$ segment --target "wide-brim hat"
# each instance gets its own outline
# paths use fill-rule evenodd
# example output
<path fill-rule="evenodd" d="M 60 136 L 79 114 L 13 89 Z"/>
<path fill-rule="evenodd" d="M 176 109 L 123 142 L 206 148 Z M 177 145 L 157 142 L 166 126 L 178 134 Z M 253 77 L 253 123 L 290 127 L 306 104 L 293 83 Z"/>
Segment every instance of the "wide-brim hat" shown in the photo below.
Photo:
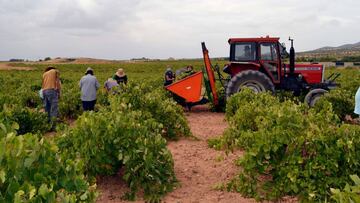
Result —
<path fill-rule="evenodd" d="M 118 75 L 120 77 L 125 76 L 124 70 L 121 68 L 117 70 L 116 75 Z"/>
<path fill-rule="evenodd" d="M 85 73 L 89 73 L 87 72 L 91 71 L 93 72 L 93 69 L 90 67 L 88 67 L 85 72 Z"/>

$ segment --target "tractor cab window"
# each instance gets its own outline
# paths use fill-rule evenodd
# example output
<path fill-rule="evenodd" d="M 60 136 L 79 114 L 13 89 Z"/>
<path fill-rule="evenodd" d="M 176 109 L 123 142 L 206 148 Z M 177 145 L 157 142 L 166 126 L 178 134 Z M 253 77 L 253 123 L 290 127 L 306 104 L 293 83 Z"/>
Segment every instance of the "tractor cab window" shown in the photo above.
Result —
<path fill-rule="evenodd" d="M 260 46 L 261 55 L 260 56 L 264 66 L 270 74 L 271 74 L 275 81 L 279 81 L 279 73 L 278 69 L 280 64 L 279 65 L 278 58 L 277 43 L 261 43 Z"/>
<path fill-rule="evenodd" d="M 261 46 L 261 58 L 262 60 L 273 61 L 277 61 L 277 57 L 276 44 L 274 43 L 262 43 Z"/>
<path fill-rule="evenodd" d="M 231 47 L 230 60 L 233 61 L 252 61 L 256 60 L 256 44 L 254 43 L 250 43 L 246 42 L 248 43 L 240 43 L 232 44 Z"/>

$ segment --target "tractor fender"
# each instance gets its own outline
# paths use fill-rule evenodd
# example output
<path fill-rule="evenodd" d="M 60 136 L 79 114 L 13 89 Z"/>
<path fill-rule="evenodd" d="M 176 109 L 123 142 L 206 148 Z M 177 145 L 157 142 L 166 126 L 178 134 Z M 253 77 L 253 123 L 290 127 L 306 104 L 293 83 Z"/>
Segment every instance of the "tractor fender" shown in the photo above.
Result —
<path fill-rule="evenodd" d="M 318 88 L 314 89 L 313 89 L 306 94 L 304 101 L 308 106 L 313 107 L 319 98 L 325 94 L 329 92 L 328 91 L 324 89 Z"/>

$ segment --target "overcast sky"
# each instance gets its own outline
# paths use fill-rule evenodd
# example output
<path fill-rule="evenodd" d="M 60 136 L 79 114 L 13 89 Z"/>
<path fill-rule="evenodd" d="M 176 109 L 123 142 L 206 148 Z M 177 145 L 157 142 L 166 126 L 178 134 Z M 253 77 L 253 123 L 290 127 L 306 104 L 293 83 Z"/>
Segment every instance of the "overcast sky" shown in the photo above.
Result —
<path fill-rule="evenodd" d="M 200 42 L 205 40 L 211 56 L 227 56 L 229 51 L 227 40 L 231 37 L 240 37 L 277 36 L 290 47 L 287 40 L 289 36 L 295 38 L 295 49 L 299 51 L 310 50 L 324 46 L 336 46 L 360 41 L 360 0 L 220 0 L 89 0 L 0 0 L 0 60 L 6 60 L 12 58 L 37 59 L 47 57 L 87 57 L 113 59 L 126 59 L 138 57 L 163 58 L 173 57 L 178 58 L 193 58 L 202 56 Z"/>

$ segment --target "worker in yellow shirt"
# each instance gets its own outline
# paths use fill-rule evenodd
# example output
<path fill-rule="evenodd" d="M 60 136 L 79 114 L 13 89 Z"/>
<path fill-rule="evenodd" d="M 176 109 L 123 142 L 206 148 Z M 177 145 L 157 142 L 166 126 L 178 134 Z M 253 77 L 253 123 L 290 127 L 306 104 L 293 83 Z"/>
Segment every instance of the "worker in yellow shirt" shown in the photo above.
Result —
<path fill-rule="evenodd" d="M 51 125 L 51 130 L 55 130 L 56 125 L 56 121 L 58 114 L 58 103 L 60 95 L 61 89 L 60 74 L 58 70 L 53 67 L 49 66 L 51 67 L 46 68 L 43 74 L 42 79 L 42 87 L 45 106 L 45 110 L 48 114 L 48 121 Z"/>

